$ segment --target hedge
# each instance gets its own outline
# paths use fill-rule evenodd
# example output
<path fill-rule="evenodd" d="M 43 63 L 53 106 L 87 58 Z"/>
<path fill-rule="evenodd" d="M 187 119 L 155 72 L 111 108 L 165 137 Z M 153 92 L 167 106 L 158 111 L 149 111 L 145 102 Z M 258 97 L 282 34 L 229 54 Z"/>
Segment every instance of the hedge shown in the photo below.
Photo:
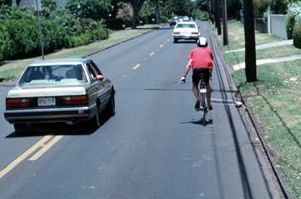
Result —
<path fill-rule="evenodd" d="M 6 26 L 2 23 L 0 21 L 0 62 L 1 62 L 7 58 L 9 54 L 9 50 L 11 47 L 11 42 L 10 37 L 7 30 Z"/>
<path fill-rule="evenodd" d="M 299 19 L 297 19 L 295 25 L 294 24 L 293 37 L 293 43 L 295 47 L 300 48 L 301 48 L 301 20 Z"/>
<path fill-rule="evenodd" d="M 292 39 L 293 37 L 294 27 L 296 19 L 299 16 L 301 16 L 301 2 L 296 2 L 294 3 L 290 3 L 288 6 L 288 11 L 286 21 L 286 29 L 288 37 L 288 39 Z"/>
<path fill-rule="evenodd" d="M 101 21 L 96 21 L 92 19 L 77 19 L 66 10 L 59 10 L 49 13 L 47 17 L 42 15 L 40 17 L 44 47 L 45 52 L 49 52 L 58 49 L 74 47 L 82 45 L 86 45 L 94 41 L 107 39 L 109 35 L 108 29 L 103 25 Z M 6 59 L 24 58 L 36 55 L 40 52 L 40 40 L 36 15 L 33 11 L 20 9 L 15 7 L 0 7 L 1 14 L 0 19 L 0 62 Z"/>
<path fill-rule="evenodd" d="M 90 32 L 91 33 L 86 33 L 78 36 L 74 36 L 70 37 L 70 46 L 68 47 L 77 47 L 82 45 L 86 45 L 95 41 L 99 40 L 103 40 L 108 38 L 109 37 L 109 33 L 108 29 L 107 29 L 103 27 L 99 27 L 99 28 L 95 30 Z"/>

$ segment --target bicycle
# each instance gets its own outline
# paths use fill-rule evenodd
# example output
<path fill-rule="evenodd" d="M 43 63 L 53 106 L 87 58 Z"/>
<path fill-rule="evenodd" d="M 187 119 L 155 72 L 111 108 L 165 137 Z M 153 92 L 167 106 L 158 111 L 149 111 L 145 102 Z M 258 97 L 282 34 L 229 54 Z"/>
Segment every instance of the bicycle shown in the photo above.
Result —
<path fill-rule="evenodd" d="M 206 116 L 208 112 L 207 101 L 207 91 L 205 81 L 204 74 L 201 74 L 201 78 L 198 85 L 200 98 L 200 106 L 201 104 L 200 110 L 202 110 L 202 113 L 201 124 L 202 122 L 204 126 L 206 123 Z"/>
<path fill-rule="evenodd" d="M 200 97 L 200 109 L 196 111 L 198 111 L 202 110 L 202 114 L 201 123 L 204 125 L 206 125 L 207 121 L 206 120 L 206 116 L 208 112 L 207 99 L 207 92 L 205 80 L 204 74 L 202 72 L 200 79 L 200 80 L 198 84 L 199 93 Z M 182 77 L 179 83 L 184 83 L 186 82 L 186 78 L 184 77 Z"/>

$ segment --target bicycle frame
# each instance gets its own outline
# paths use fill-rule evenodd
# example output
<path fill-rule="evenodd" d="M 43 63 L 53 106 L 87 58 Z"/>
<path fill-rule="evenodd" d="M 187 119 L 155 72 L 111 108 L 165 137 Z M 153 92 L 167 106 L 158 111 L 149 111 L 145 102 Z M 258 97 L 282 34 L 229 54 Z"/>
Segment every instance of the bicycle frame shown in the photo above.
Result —
<path fill-rule="evenodd" d="M 203 74 L 201 74 L 201 78 L 199 82 L 198 89 L 199 87 L 199 93 L 200 97 L 201 105 L 203 108 L 202 114 L 202 118 L 201 120 L 203 123 L 204 125 L 206 122 L 206 116 L 208 112 L 208 109 L 206 101 L 207 97 L 207 93 L 206 86 Z"/>

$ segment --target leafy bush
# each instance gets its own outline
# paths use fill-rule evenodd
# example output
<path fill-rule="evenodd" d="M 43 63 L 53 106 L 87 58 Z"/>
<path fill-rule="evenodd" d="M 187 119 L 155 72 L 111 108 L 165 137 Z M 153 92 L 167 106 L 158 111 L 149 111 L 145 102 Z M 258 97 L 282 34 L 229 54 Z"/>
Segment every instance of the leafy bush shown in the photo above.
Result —
<path fill-rule="evenodd" d="M 9 56 L 13 57 L 17 56 L 24 57 L 26 53 L 27 54 L 31 54 L 32 53 L 38 48 L 39 44 L 39 40 L 37 32 L 37 26 L 35 21 L 26 19 L 22 19 L 16 20 L 17 19 L 12 19 L 10 20 L 5 20 L 4 23 L 7 29 L 11 42 L 11 46 L 9 52 Z"/>
<path fill-rule="evenodd" d="M 272 0 L 271 3 L 271 9 L 273 13 L 278 14 L 285 14 L 287 13 L 288 3 L 289 5 L 289 0 Z"/>
<path fill-rule="evenodd" d="M 48 20 L 44 19 L 42 23 L 43 40 L 44 44 L 45 51 L 51 51 L 54 49 L 59 49 L 70 46 L 69 45 L 69 41 L 68 40 L 69 38 L 66 29 L 61 25 L 54 20 Z"/>
<path fill-rule="evenodd" d="M 293 35 L 293 42 L 295 47 L 300 48 L 301 48 L 301 20 L 299 19 L 297 19 L 295 25 L 294 24 Z"/>
<path fill-rule="evenodd" d="M 293 37 L 294 26 L 296 19 L 296 17 L 301 16 L 301 2 L 295 2 L 297 3 L 292 3 L 288 5 L 288 11 L 286 21 L 286 28 L 287 34 L 289 39 L 292 39 Z"/>
<path fill-rule="evenodd" d="M 0 22 L 0 62 L 4 60 L 8 57 L 9 50 L 11 46 L 11 41 L 8 33 L 6 28 L 3 23 L 4 22 Z"/>
<path fill-rule="evenodd" d="M 112 9 L 111 4 L 111 0 L 100 0 L 102 1 L 96 0 L 73 0 L 68 2 L 66 6 L 66 7 L 71 13 L 77 17 L 82 18 L 90 18 L 95 20 L 99 20 L 108 18 L 111 10 Z"/>
<path fill-rule="evenodd" d="M 124 24 L 125 24 L 124 20 L 120 18 L 113 18 L 111 19 L 107 19 L 106 21 L 106 25 L 109 29 L 116 30 L 120 30 L 125 28 Z"/>
<path fill-rule="evenodd" d="M 70 47 L 77 47 L 82 45 L 86 45 L 95 41 L 99 40 L 103 40 L 108 38 L 109 36 L 109 31 L 105 27 L 101 26 L 99 28 L 95 30 L 88 33 L 82 34 L 83 35 L 74 36 L 70 37 Z"/>
<path fill-rule="evenodd" d="M 202 20 L 205 21 L 209 19 L 209 16 L 208 12 L 202 11 L 198 9 L 194 9 L 192 12 L 192 16 L 196 19 L 198 20 Z"/>

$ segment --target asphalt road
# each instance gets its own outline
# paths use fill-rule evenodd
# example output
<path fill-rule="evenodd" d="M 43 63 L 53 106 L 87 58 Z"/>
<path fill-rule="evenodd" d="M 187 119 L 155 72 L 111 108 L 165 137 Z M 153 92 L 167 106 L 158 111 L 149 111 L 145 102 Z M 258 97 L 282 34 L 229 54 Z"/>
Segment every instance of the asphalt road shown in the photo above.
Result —
<path fill-rule="evenodd" d="M 97 131 L 88 131 L 79 127 L 48 125 L 42 131 L 37 130 L 22 136 L 14 134 L 13 127 L 3 119 L 5 96 L 10 86 L 0 86 L 0 199 L 67 199 L 149 199 L 153 198 L 166 199 L 268 199 L 280 198 L 277 190 L 277 186 L 261 152 L 261 147 L 236 107 L 231 103 L 232 95 L 223 66 L 215 65 L 212 83 L 213 93 L 213 110 L 208 114 L 206 126 L 200 123 L 201 114 L 194 111 L 194 100 L 191 90 L 191 78 L 183 85 L 176 84 L 183 70 L 188 52 L 197 45 L 191 42 L 172 43 L 171 29 L 163 28 L 91 56 L 99 64 L 103 73 L 112 80 L 116 88 L 116 116 L 104 119 L 102 126 Z M 207 24 L 202 24 L 202 32 L 209 37 Z"/>

